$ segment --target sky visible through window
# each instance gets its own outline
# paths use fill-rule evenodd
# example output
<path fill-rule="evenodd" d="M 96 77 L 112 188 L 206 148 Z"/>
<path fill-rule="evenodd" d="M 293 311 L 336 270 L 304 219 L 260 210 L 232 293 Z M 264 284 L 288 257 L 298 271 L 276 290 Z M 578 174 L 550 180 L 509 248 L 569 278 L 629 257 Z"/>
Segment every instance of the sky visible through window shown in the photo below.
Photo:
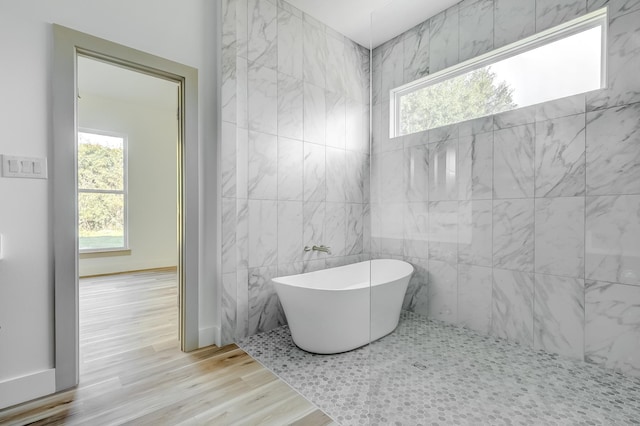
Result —
<path fill-rule="evenodd" d="M 490 65 L 491 71 L 496 72 L 496 81 L 503 81 L 513 89 L 513 102 L 520 107 L 535 104 L 600 88 L 601 84 L 601 49 L 602 27 L 593 28 Z"/>

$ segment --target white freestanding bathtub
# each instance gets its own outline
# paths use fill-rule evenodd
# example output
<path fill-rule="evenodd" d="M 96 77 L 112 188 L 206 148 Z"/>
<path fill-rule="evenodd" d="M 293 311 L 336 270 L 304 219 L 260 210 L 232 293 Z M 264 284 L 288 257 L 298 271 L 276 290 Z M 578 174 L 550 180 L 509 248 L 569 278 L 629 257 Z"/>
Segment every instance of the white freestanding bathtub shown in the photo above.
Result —
<path fill-rule="evenodd" d="M 392 332 L 398 324 L 403 300 L 409 281 L 414 269 L 409 263 L 400 260 L 380 259 L 296 275 L 274 278 L 273 282 L 285 312 L 294 343 L 305 351 L 321 354 L 330 354 L 348 351 L 359 347 L 376 340 Z"/>

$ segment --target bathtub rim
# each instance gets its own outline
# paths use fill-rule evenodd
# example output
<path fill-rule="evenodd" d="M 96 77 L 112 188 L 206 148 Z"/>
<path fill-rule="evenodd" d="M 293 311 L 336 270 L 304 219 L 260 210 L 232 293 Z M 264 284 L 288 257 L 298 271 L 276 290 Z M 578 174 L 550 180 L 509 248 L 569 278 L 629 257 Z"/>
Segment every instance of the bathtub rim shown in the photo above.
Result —
<path fill-rule="evenodd" d="M 415 272 L 415 268 L 410 263 L 403 260 L 395 259 L 372 259 L 345 265 L 343 265 L 304 273 L 281 276 L 273 278 L 271 279 L 274 284 L 321 292 L 339 292 L 360 290 L 384 285 L 390 282 L 410 276 Z M 281 281 L 285 279 L 299 277 L 304 275 L 317 274 L 336 269 L 344 268 L 365 263 L 370 263 L 377 261 L 383 261 L 396 263 L 404 268 L 408 267 L 409 269 L 390 280 L 382 281 L 371 284 L 371 280 L 366 281 L 362 281 L 344 288 L 326 289 L 328 288 L 320 288 L 313 286 L 297 284 Z M 371 266 L 369 266 L 369 271 L 371 271 Z"/>

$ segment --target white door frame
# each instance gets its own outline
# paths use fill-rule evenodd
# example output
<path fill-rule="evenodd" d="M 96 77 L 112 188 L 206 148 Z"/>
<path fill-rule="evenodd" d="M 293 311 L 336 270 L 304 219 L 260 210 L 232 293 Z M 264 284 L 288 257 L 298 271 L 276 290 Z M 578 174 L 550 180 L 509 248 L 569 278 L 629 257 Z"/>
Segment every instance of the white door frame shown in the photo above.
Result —
<path fill-rule="evenodd" d="M 197 349 L 199 340 L 198 307 L 199 212 L 198 127 L 198 76 L 197 69 L 54 24 L 53 91 L 53 132 L 52 195 L 54 251 L 54 307 L 56 392 L 75 386 L 79 383 L 78 261 L 77 164 L 77 55 L 82 55 L 176 82 L 180 85 L 180 142 L 178 148 L 179 167 L 178 214 L 178 276 L 180 300 L 180 342 L 183 352 Z"/>

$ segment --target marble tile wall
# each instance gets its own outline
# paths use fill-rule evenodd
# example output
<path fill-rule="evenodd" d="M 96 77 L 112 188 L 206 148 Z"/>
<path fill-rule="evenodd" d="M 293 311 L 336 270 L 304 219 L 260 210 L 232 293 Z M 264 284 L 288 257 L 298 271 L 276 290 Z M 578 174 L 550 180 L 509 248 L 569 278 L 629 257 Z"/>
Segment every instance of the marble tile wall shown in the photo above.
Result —
<path fill-rule="evenodd" d="M 360 261 L 367 256 L 369 244 L 369 56 L 369 51 L 282 0 L 223 0 L 222 77 L 222 139 L 221 143 L 222 219 L 222 344 L 285 324 L 285 318 L 270 278 Z M 331 247 L 332 255 L 303 252 L 304 245 L 324 244 Z"/>
<path fill-rule="evenodd" d="M 402 258 L 416 267 L 403 308 L 440 320 L 519 342 L 524 345 L 605 366 L 640 377 L 640 78 L 640 2 L 632 0 L 465 0 L 377 48 L 372 54 L 372 129 L 371 176 L 372 256 Z M 403 137 L 389 138 L 389 89 L 551 27 L 606 5 L 609 13 L 607 88 L 589 93 Z"/>

